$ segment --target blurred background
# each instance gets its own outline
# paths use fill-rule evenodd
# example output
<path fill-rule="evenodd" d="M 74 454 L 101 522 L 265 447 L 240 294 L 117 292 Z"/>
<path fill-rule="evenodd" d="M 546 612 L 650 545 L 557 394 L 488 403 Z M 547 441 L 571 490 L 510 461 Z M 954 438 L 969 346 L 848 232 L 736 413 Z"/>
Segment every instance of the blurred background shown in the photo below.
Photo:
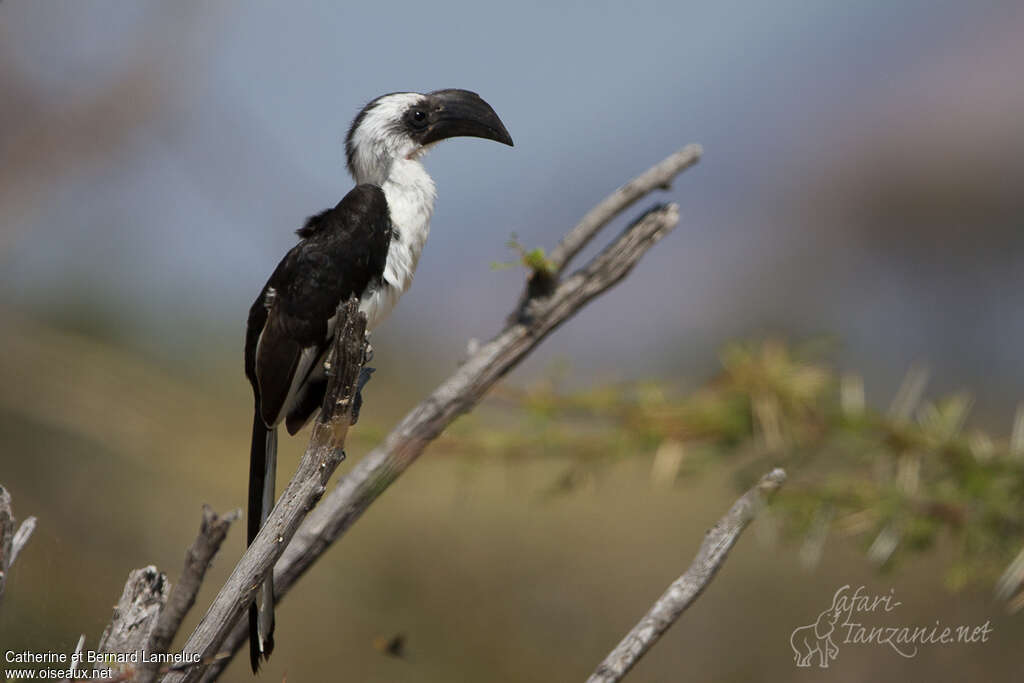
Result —
<path fill-rule="evenodd" d="M 516 141 L 514 150 L 477 140 L 455 140 L 425 160 L 440 192 L 432 232 L 411 291 L 375 337 L 377 370 L 348 457 L 354 462 L 464 356 L 467 340 L 497 333 L 522 288 L 524 271 L 491 266 L 515 258 L 507 239 L 549 249 L 597 199 L 687 142 L 701 142 L 705 158 L 653 200 L 680 202 L 683 221 L 620 286 L 582 311 L 507 379 L 509 390 L 558 377 L 573 389 L 648 378 L 687 392 L 719 372 L 719 350 L 731 339 L 771 336 L 830 339 L 830 363 L 863 376 L 868 403 L 887 404 L 912 362 L 928 362 L 934 391 L 970 390 L 973 422 L 1005 435 L 1024 390 L 1024 84 L 1024 6 L 1015 2 L 836 2 L 432 3 L 75 2 L 5 0 L 0 9 L 0 482 L 11 491 L 17 515 L 38 515 L 40 527 L 12 573 L 0 618 L 0 648 L 72 651 L 81 632 L 94 647 L 130 568 L 155 563 L 175 580 L 205 501 L 221 512 L 244 505 L 251 398 L 240 361 L 246 311 L 305 217 L 333 204 L 352 186 L 344 167 L 343 136 L 362 104 L 383 92 L 458 87 L 477 91 L 494 106 Z M 483 457 L 449 439 L 433 447 L 288 596 L 278 616 L 279 648 L 263 677 L 276 680 L 445 681 L 580 680 L 691 559 L 705 528 L 722 514 L 738 491 L 727 466 L 651 490 L 652 450 L 606 463 L 564 496 L 545 495 L 567 466 L 556 449 Z M 943 548 L 880 575 L 855 544 L 831 543 L 813 573 L 802 567 L 793 546 L 748 536 L 703 598 L 637 668 L 629 680 L 796 680 L 1015 679 L 1024 625 L 991 600 L 991 582 L 949 593 L 942 577 Z M 994 638 L 984 645 L 930 648 L 907 661 L 882 647 L 847 646 L 829 671 L 795 669 L 788 634 L 814 618 L 846 582 L 901 596 L 909 623 L 994 623 Z M 235 525 L 186 627 L 191 629 L 244 545 L 242 525 Z M 530 424 L 492 402 L 462 430 L 486 434 Z M 406 640 L 403 657 L 385 656 L 373 644 L 400 633 Z M 282 485 L 306 439 L 301 436 L 283 446 Z M 225 680 L 250 680 L 240 659 Z"/>

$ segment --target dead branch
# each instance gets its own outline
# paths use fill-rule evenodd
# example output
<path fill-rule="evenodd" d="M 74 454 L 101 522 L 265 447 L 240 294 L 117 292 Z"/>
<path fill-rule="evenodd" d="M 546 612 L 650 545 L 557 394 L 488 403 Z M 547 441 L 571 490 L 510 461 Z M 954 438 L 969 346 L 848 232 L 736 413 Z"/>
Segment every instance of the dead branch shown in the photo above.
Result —
<path fill-rule="evenodd" d="M 13 565 L 22 550 L 27 543 L 35 529 L 37 520 L 33 515 L 24 520 L 18 528 L 14 535 L 11 548 L 9 565 Z"/>
<path fill-rule="evenodd" d="M 587 683 L 613 683 L 620 680 L 697 598 L 711 582 L 746 526 L 752 521 L 763 504 L 783 483 L 786 477 L 784 470 L 777 468 L 762 477 L 758 483 L 735 502 L 728 512 L 707 533 L 693 562 L 683 575 L 670 585 L 649 611 L 632 629 L 598 667 Z"/>
<path fill-rule="evenodd" d="M 479 347 L 453 374 L 415 408 L 392 430 L 383 443 L 363 458 L 305 519 L 275 567 L 274 581 L 279 600 L 314 562 L 358 519 L 370 504 L 421 455 L 426 446 L 460 415 L 472 409 L 499 379 L 524 359 L 544 338 L 589 302 L 625 277 L 649 249 L 674 228 L 678 221 L 678 206 L 670 204 L 654 207 L 628 226 L 616 239 L 585 266 L 542 293 L 530 291 L 525 303 L 529 305 L 530 316 L 513 315 L 506 328 L 489 342 Z M 561 268 L 615 215 L 652 190 L 663 186 L 699 158 L 700 147 L 690 146 L 674 154 L 605 199 L 581 224 L 574 229 L 573 245 L 559 251 Z M 192 638 L 184 649 L 188 652 L 202 651 L 205 662 L 218 646 L 222 656 L 204 671 L 198 666 L 184 678 L 165 676 L 165 683 L 196 680 L 215 681 L 247 637 L 248 624 L 241 620 L 225 641 L 202 639 L 202 650 L 195 649 Z"/>
<path fill-rule="evenodd" d="M 221 645 L 254 597 L 267 572 L 271 571 L 302 521 L 324 493 L 328 480 L 344 457 L 343 447 L 351 421 L 358 381 L 366 356 L 366 318 L 358 309 L 358 300 L 354 297 L 339 306 L 338 316 L 344 323 L 338 326 L 331 362 L 332 373 L 320 416 L 315 424 L 310 443 L 294 475 L 264 525 L 235 568 L 183 648 L 183 652 L 198 654 L 203 662 L 213 662 Z M 203 672 L 201 665 L 185 671 L 173 670 L 164 677 L 164 681 L 195 681 Z"/>
<path fill-rule="evenodd" d="M 111 621 L 104 631 L 99 641 L 98 652 L 114 654 L 141 651 L 145 649 L 156 626 L 159 615 L 167 600 L 169 587 L 166 575 L 158 571 L 153 565 L 131 571 L 121 597 L 114 609 Z"/>
<path fill-rule="evenodd" d="M 141 649 L 149 653 L 162 654 L 167 653 L 172 641 L 187 613 L 194 604 L 206 571 L 223 542 L 232 523 L 240 517 L 240 511 L 236 510 L 220 518 L 209 505 L 204 505 L 199 533 L 192 545 L 186 552 L 184 567 L 178 582 L 171 587 L 165 606 L 160 612 L 147 644 Z M 160 669 L 159 663 L 150 662 L 139 665 L 134 681 L 138 683 L 148 683 L 156 679 Z"/>
<path fill-rule="evenodd" d="M 11 507 L 11 499 L 9 494 L 4 488 L 0 487 L 0 600 L 2 600 L 8 570 L 11 564 L 12 547 L 15 528 L 15 520 Z"/>
<path fill-rule="evenodd" d="M 12 501 L 9 493 L 4 487 L 0 485 L 0 604 L 3 597 L 9 572 L 21 551 L 27 543 L 35 528 L 36 518 L 31 516 L 24 520 L 20 526 L 16 526 L 16 519 L 13 514 Z"/>
<path fill-rule="evenodd" d="M 691 144 L 677 151 L 645 172 L 614 191 L 588 212 L 550 254 L 549 259 L 558 274 L 563 272 L 569 263 L 609 222 L 634 203 L 656 189 L 669 189 L 671 181 L 680 173 L 698 162 L 702 154 L 701 145 Z"/>
<path fill-rule="evenodd" d="M 81 634 L 75 648 L 70 665 L 70 671 L 74 674 L 82 666 L 78 658 L 83 654 L 85 642 L 86 639 L 85 634 Z"/>
<path fill-rule="evenodd" d="M 604 227 L 637 201 L 657 189 L 670 190 L 670 182 L 679 174 L 699 162 L 703 148 L 697 144 L 690 144 L 677 151 L 646 171 L 615 190 L 590 210 L 563 238 L 547 258 L 547 268 L 533 271 L 527 281 L 527 285 L 509 319 L 509 323 L 526 322 L 533 313 L 531 304 L 550 295 L 558 283 L 558 279 L 564 272 L 572 260 Z"/>

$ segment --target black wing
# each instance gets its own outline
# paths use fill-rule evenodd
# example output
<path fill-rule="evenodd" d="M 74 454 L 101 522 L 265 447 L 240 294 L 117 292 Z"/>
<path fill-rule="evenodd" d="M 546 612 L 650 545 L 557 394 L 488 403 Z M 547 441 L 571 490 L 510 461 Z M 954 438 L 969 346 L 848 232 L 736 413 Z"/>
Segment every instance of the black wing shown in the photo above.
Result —
<path fill-rule="evenodd" d="M 359 296 L 382 281 L 392 229 L 387 203 L 382 190 L 377 185 L 361 184 L 350 191 L 337 206 L 310 218 L 298 234 L 302 239 L 281 261 L 250 309 L 246 334 L 245 369 L 256 396 L 258 414 L 268 427 L 273 427 L 283 418 L 289 396 L 294 396 L 309 374 L 311 363 L 316 363 L 330 342 L 330 323 L 340 303 L 354 294 Z"/>

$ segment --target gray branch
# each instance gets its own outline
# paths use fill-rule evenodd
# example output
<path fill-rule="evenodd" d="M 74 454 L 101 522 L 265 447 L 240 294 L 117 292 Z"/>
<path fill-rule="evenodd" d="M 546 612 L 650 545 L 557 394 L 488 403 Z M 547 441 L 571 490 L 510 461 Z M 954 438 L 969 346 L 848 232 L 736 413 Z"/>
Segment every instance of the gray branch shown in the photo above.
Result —
<path fill-rule="evenodd" d="M 343 449 L 351 419 L 358 379 L 366 357 L 366 318 L 358 309 L 358 300 L 354 297 L 339 307 L 339 317 L 344 323 L 338 326 L 331 363 L 332 373 L 320 417 L 315 424 L 310 443 L 294 475 L 257 536 L 244 554 L 183 648 L 183 652 L 198 654 L 204 663 L 216 662 L 218 649 L 253 599 L 268 571 L 272 569 L 305 517 L 325 492 L 328 480 L 344 457 Z M 195 666 L 189 669 L 171 671 L 162 679 L 166 682 L 195 681 L 203 674 L 203 666 Z"/>
<path fill-rule="evenodd" d="M 763 504 L 785 481 L 785 471 L 777 468 L 762 477 L 758 484 L 743 495 L 706 535 L 694 560 L 685 573 L 669 586 L 648 612 L 623 639 L 598 667 L 587 683 L 613 683 L 620 680 L 699 596 L 710 583 L 747 525 L 752 521 Z"/>
<path fill-rule="evenodd" d="M 691 144 L 679 150 L 616 190 L 591 209 L 563 239 L 551 253 L 548 259 L 558 273 L 563 272 L 571 260 L 612 220 L 623 211 L 637 201 L 656 189 L 669 189 L 671 181 L 680 173 L 698 162 L 702 153 L 701 145 Z"/>
<path fill-rule="evenodd" d="M 75 678 L 75 673 L 82 665 L 80 661 L 76 661 L 78 656 L 83 652 L 86 637 L 85 634 L 81 634 L 73 654 L 69 663 L 69 670 L 71 674 L 71 678 L 62 679 L 61 683 L 72 683 Z"/>
<path fill-rule="evenodd" d="M 69 668 L 73 675 L 81 665 L 77 658 L 83 653 L 86 638 L 85 634 L 81 634 L 78 641 L 72 657 L 72 661 Z"/>
<path fill-rule="evenodd" d="M 186 552 L 184 567 L 178 581 L 171 589 L 165 605 L 160 612 L 146 646 L 141 649 L 149 653 L 163 654 L 167 652 L 188 611 L 194 604 L 206 572 L 216 554 L 219 550 L 233 522 L 239 518 L 241 513 L 237 510 L 220 518 L 209 505 L 204 505 L 199 533 L 192 545 Z M 134 680 L 138 683 L 148 683 L 155 680 L 160 670 L 160 663 L 150 662 L 139 665 Z"/>
<path fill-rule="evenodd" d="M 529 322 L 530 318 L 537 313 L 536 304 L 551 294 L 571 261 L 604 227 L 637 201 L 657 189 L 669 190 L 671 181 L 679 174 L 697 163 L 702 155 L 701 145 L 690 144 L 675 152 L 654 166 L 611 193 L 589 211 L 584 216 L 563 238 L 547 258 L 547 268 L 535 270 L 528 279 L 526 288 L 509 318 L 509 325 L 519 322 Z"/>
<path fill-rule="evenodd" d="M 30 516 L 24 520 L 18 528 L 14 535 L 11 548 L 9 565 L 13 565 L 17 559 L 21 551 L 27 543 L 35 529 L 37 521 L 36 517 Z"/>
<path fill-rule="evenodd" d="M 10 494 L 0 485 L 0 601 L 2 599 L 6 583 L 7 574 L 11 564 L 12 549 L 15 530 L 15 520 L 12 509 Z"/>
<path fill-rule="evenodd" d="M 382 444 L 369 453 L 350 471 L 303 522 L 277 564 L 273 578 L 279 600 L 314 562 L 355 522 L 374 500 L 419 457 L 427 445 L 460 415 L 475 407 L 485 393 L 549 334 L 589 302 L 625 277 L 649 249 L 674 228 L 678 221 L 678 206 L 670 204 L 654 207 L 626 228 L 616 239 L 585 266 L 552 287 L 549 294 L 531 296 L 529 318 L 515 316 L 499 335 L 477 349 L 449 378 L 415 408 L 391 432 Z M 690 146 L 674 154 L 604 200 L 574 231 L 589 233 L 571 240 L 577 246 L 564 250 L 562 267 L 600 228 L 635 201 L 657 187 L 666 185 L 672 177 L 699 159 L 700 147 Z M 215 681 L 247 638 L 248 626 L 242 619 L 224 642 L 218 659 L 209 665 L 201 680 Z M 196 680 L 191 671 L 188 681 Z M 204 657 L 212 653 L 204 648 Z"/>
<path fill-rule="evenodd" d="M 166 576 L 153 565 L 131 571 L 121 597 L 114 609 L 112 618 L 99 640 L 98 652 L 111 654 L 135 652 L 145 650 L 157 623 L 160 614 L 167 600 L 169 588 Z"/>
<path fill-rule="evenodd" d="M 16 519 L 13 513 L 12 503 L 10 495 L 4 487 L 0 485 L 0 603 L 3 597 L 9 572 L 21 551 L 27 543 L 35 528 L 37 518 L 31 517 L 24 520 L 20 526 L 16 526 Z"/>

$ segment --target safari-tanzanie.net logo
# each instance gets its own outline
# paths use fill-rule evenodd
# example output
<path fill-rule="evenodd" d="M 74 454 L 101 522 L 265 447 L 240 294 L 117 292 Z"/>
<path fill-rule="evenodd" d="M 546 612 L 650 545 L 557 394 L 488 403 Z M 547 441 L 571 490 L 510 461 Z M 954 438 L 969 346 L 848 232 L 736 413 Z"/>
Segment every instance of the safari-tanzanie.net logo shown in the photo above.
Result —
<path fill-rule="evenodd" d="M 794 661 L 798 667 L 812 667 L 828 668 L 830 662 L 838 658 L 840 645 L 879 646 L 886 647 L 904 658 L 916 657 L 921 647 L 961 644 L 986 643 L 993 630 L 989 619 L 979 625 L 946 625 L 937 620 L 928 625 L 894 624 L 892 615 L 903 603 L 895 599 L 894 589 L 883 595 L 871 595 L 863 585 L 853 589 L 845 584 L 834 593 L 830 607 L 822 612 L 814 622 L 798 627 L 791 633 L 790 643 L 794 653 Z"/>

